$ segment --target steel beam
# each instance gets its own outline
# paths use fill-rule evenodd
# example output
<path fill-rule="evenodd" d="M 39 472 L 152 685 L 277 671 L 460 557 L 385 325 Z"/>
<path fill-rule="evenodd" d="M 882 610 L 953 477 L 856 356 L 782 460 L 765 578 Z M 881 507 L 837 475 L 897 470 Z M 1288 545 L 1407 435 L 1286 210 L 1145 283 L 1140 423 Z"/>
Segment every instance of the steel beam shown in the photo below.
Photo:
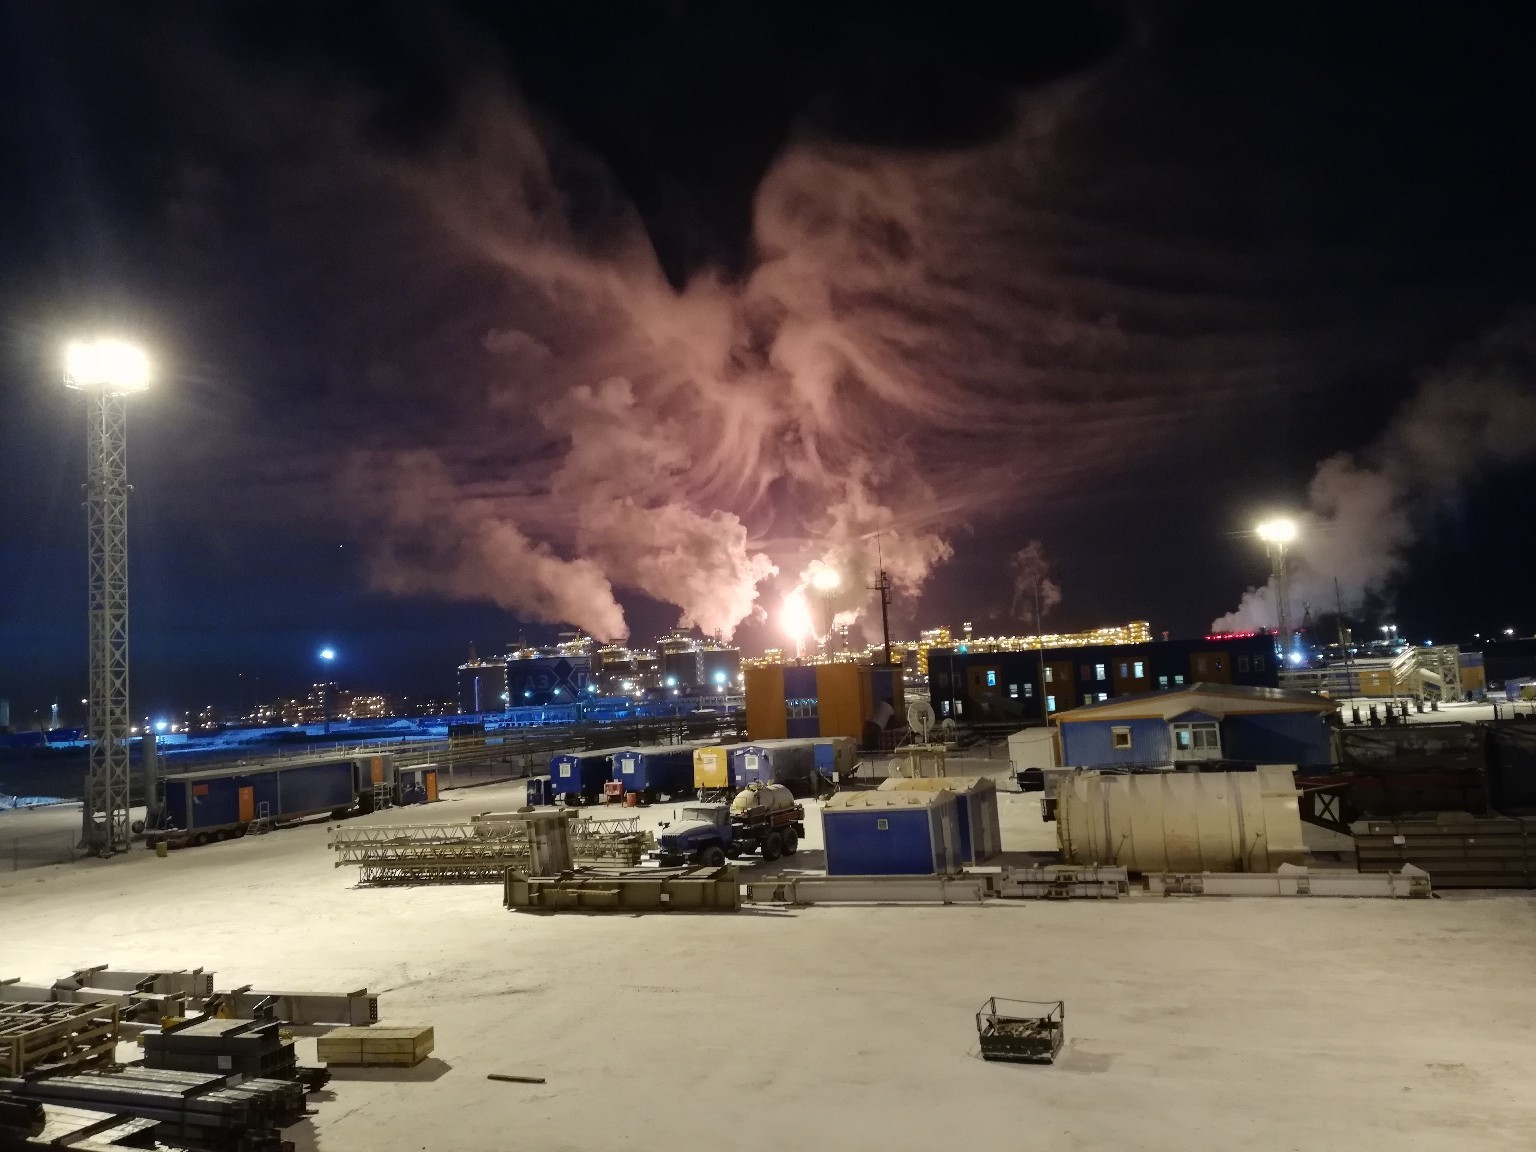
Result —
<path fill-rule="evenodd" d="M 1146 891 L 1166 896 L 1196 895 L 1219 896 L 1309 896 L 1375 898 L 1428 898 L 1432 893 L 1429 873 L 1407 864 L 1398 872 L 1367 873 L 1313 872 L 1304 867 L 1283 864 L 1276 873 L 1176 873 L 1150 874 L 1144 877 Z"/>
<path fill-rule="evenodd" d="M 746 882 L 744 899 L 747 903 L 808 905 L 853 903 L 920 904 L 981 904 L 987 895 L 988 881 L 985 877 L 967 875 L 959 877 L 925 876 L 782 876 Z"/>

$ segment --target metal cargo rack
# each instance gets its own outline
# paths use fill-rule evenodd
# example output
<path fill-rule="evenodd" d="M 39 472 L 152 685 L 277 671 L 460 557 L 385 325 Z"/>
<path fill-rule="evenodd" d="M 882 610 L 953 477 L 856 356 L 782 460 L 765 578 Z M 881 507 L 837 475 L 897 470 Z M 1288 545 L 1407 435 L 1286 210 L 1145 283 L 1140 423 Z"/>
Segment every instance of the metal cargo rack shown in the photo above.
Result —
<path fill-rule="evenodd" d="M 71 1004 L 51 1002 L 0 1003 L 0 1075 L 17 1077 L 62 1069 L 79 1067 L 113 1056 L 120 1036 L 118 1006 L 112 1003 Z"/>
<path fill-rule="evenodd" d="M 976 1020 L 982 1058 L 991 1061 L 1042 1064 L 1053 1063 L 1064 1042 L 1064 1001 L 1037 1002 L 991 997 L 977 1013 Z"/>
<path fill-rule="evenodd" d="M 514 869 L 505 873 L 504 906 L 510 909 L 556 911 L 738 911 L 741 905 L 741 889 L 735 866 L 728 865 L 718 868 L 647 869 L 638 871 L 616 870 L 582 870 L 555 877 L 530 877 Z"/>

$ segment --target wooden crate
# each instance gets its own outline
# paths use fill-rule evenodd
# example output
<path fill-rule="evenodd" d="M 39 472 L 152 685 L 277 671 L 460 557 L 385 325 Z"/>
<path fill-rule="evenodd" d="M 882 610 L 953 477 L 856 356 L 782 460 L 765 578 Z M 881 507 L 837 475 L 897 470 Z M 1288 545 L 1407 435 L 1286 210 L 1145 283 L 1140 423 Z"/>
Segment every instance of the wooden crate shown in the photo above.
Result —
<path fill-rule="evenodd" d="M 114 1055 L 119 1038 L 119 1007 L 113 1003 L 68 1004 L 53 1002 L 0 1003 L 0 1076 L 17 1077 L 36 1071 L 77 1067 Z"/>
<path fill-rule="evenodd" d="M 317 1058 L 324 1064 L 357 1065 L 413 1066 L 423 1061 L 434 1049 L 434 1035 L 432 1026 L 404 1026 L 388 1027 L 376 1025 L 367 1027 L 346 1027 L 335 1029 L 317 1040 Z"/>

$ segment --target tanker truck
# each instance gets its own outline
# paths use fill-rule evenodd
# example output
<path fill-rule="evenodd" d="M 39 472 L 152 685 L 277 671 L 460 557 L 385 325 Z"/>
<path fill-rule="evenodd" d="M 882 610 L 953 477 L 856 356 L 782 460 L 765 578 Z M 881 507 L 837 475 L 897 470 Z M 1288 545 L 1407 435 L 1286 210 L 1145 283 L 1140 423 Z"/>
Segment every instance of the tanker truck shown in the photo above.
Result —
<path fill-rule="evenodd" d="M 795 853 L 804 834 L 804 811 L 784 785 L 755 783 L 742 790 L 728 806 L 723 802 L 691 804 L 684 808 L 679 821 L 661 825 L 657 857 L 663 867 L 691 864 L 717 867 L 731 860 L 757 851 L 765 862 Z"/>

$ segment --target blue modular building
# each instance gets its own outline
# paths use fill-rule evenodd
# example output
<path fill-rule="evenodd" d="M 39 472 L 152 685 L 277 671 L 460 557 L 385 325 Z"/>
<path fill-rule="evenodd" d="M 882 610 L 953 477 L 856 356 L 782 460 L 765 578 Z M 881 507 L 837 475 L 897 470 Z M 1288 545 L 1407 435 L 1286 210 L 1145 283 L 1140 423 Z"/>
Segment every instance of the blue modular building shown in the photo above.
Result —
<path fill-rule="evenodd" d="M 817 751 L 812 739 L 783 739 L 762 741 L 742 745 L 730 751 L 731 780 L 734 786 L 744 788 L 755 782 L 785 785 L 796 797 L 814 796 L 818 790 Z"/>
<path fill-rule="evenodd" d="M 621 748 L 600 749 L 557 754 L 550 760 L 550 776 L 554 801 L 574 805 L 601 801 L 604 785 L 613 778 L 613 762 L 615 755 L 625 750 Z"/>
<path fill-rule="evenodd" d="M 880 784 L 879 791 L 951 792 L 955 797 L 958 822 L 959 857 L 963 862 L 972 864 L 986 861 L 1001 852 L 1000 817 L 996 787 L 992 780 L 982 777 L 891 777 Z"/>
<path fill-rule="evenodd" d="M 1336 702 L 1312 693 L 1270 688 L 1198 683 L 1182 689 L 1139 694 L 1073 709 L 1057 716 L 1063 766 L 1093 768 L 1182 765 L 1207 760 L 1259 764 L 1330 765 L 1335 763 Z"/>
<path fill-rule="evenodd" d="M 944 875 L 961 872 L 959 821 L 955 797 L 950 791 L 879 791 L 843 792 L 828 800 L 821 810 L 828 875 Z"/>
<path fill-rule="evenodd" d="M 694 785 L 694 750 L 693 746 L 661 745 L 624 749 L 613 756 L 613 779 L 622 784 L 624 792 L 635 792 L 649 802 L 664 796 L 671 798 L 693 792 Z"/>
<path fill-rule="evenodd" d="M 257 818 L 279 822 L 323 813 L 350 811 L 376 782 L 394 788 L 383 757 L 370 757 L 357 760 L 341 759 L 254 768 L 228 767 L 165 776 L 163 783 L 163 833 L 166 838 L 196 844 L 241 834 Z"/>

